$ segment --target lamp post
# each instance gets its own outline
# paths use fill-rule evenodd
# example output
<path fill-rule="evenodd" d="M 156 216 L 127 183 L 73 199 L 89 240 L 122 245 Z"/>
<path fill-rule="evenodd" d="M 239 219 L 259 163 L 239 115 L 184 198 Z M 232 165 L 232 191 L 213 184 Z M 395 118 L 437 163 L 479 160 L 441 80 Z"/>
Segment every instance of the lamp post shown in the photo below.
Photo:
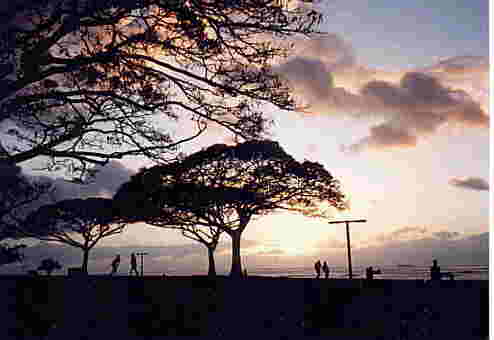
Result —
<path fill-rule="evenodd" d="M 143 275 L 143 259 L 144 255 L 148 255 L 148 253 L 146 252 L 139 252 L 135 254 L 138 256 L 140 256 L 141 260 L 141 278 Z"/>
<path fill-rule="evenodd" d="M 351 251 L 350 242 L 349 223 L 354 222 L 358 223 L 361 222 L 368 222 L 364 219 L 360 219 L 358 220 L 352 220 L 332 221 L 328 223 L 330 224 L 334 224 L 345 223 L 346 225 L 346 229 L 347 247 L 348 263 L 349 275 L 349 279 L 353 278 L 352 272 Z"/>

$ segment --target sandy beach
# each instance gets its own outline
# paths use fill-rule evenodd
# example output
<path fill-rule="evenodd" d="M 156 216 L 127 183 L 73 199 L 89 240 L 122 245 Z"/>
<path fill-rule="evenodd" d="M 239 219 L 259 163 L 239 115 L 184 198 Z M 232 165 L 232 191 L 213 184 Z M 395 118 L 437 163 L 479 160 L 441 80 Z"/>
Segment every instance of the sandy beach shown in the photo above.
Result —
<path fill-rule="evenodd" d="M 324 280 L 252 277 L 235 281 L 221 276 L 213 282 L 204 277 L 148 277 L 142 278 L 91 276 L 86 278 L 5 276 L 0 278 L 3 296 L 2 339 L 14 339 L 46 334 L 48 339 L 68 338 L 75 339 L 102 339 L 110 336 L 116 339 L 139 338 L 143 336 L 192 336 L 250 338 L 261 335 L 271 338 L 297 338 L 320 336 L 347 339 L 487 339 L 489 326 L 488 309 L 489 304 L 488 281 L 442 281 L 436 286 L 430 286 L 419 280 L 375 280 L 369 283 L 361 280 Z"/>

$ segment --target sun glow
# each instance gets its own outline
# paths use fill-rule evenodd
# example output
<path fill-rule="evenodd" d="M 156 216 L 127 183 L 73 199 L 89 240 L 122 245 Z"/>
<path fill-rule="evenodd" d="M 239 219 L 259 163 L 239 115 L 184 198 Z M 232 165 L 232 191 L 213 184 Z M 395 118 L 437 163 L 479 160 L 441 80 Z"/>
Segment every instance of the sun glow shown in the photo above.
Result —
<path fill-rule="evenodd" d="M 259 245 L 250 249 L 249 253 L 255 253 L 259 255 L 283 255 L 294 256 L 309 255 L 318 250 L 318 244 L 321 239 L 327 238 L 330 233 L 330 229 L 322 220 L 309 218 L 299 215 L 285 213 L 287 214 L 278 214 L 264 217 L 252 225 L 250 232 L 255 233 L 256 238 L 259 242 Z"/>

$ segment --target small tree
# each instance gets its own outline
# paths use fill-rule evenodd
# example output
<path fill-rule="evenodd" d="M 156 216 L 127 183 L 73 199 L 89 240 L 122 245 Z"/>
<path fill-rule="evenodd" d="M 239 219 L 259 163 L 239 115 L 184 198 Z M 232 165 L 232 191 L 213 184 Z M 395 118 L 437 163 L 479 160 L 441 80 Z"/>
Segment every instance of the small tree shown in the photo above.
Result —
<path fill-rule="evenodd" d="M 215 227 L 228 234 L 232 240 L 232 259 L 231 276 L 240 277 L 242 273 L 240 251 L 241 235 L 254 215 L 267 214 L 280 209 L 300 212 L 310 216 L 322 216 L 330 213 L 330 207 L 345 209 L 346 205 L 337 180 L 320 164 L 308 161 L 298 162 L 289 155 L 275 142 L 266 140 L 241 143 L 234 146 L 217 144 L 189 156 L 178 162 L 142 170 L 131 178 L 132 184 L 125 184 L 114 198 L 125 201 L 125 196 L 132 196 L 125 206 L 147 207 L 142 211 L 152 212 L 148 217 L 144 214 L 138 217 L 148 223 L 156 225 L 172 225 L 177 223 L 177 210 L 183 218 L 198 226 Z M 125 190 L 132 187 L 140 187 L 142 192 L 138 196 L 126 195 Z"/>
<path fill-rule="evenodd" d="M 51 258 L 47 258 L 42 260 L 40 266 L 36 269 L 38 270 L 45 271 L 47 276 L 50 276 L 53 271 L 62 269 L 62 267 L 59 262 Z"/>
<path fill-rule="evenodd" d="M 44 206 L 29 215 L 25 221 L 21 232 L 27 237 L 33 237 L 40 240 L 57 242 L 79 248 L 83 251 L 82 271 L 87 273 L 88 260 L 90 251 L 102 238 L 121 233 L 126 224 L 114 220 L 113 207 L 112 199 L 96 198 L 89 198 L 85 199 L 74 199 L 61 201 L 54 204 Z"/>

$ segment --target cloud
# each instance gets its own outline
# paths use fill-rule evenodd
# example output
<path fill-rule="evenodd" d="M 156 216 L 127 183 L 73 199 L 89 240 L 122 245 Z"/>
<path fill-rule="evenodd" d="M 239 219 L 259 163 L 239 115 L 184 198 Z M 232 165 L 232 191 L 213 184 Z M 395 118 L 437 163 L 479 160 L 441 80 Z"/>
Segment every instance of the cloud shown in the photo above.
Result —
<path fill-rule="evenodd" d="M 387 233 L 382 233 L 372 238 L 352 243 L 352 258 L 356 265 L 380 265 L 413 264 L 421 265 L 430 263 L 435 258 L 439 260 L 440 264 L 448 265 L 469 264 L 486 264 L 489 260 L 489 232 L 471 235 L 454 231 L 444 230 L 435 231 L 424 227 L 407 226 Z M 335 240 L 328 240 L 318 244 L 319 256 L 323 257 L 331 255 L 331 245 Z M 344 264 L 345 255 L 338 258 Z M 341 249 L 342 255 L 345 250 Z"/>
<path fill-rule="evenodd" d="M 129 180 L 134 171 L 126 167 L 119 161 L 112 160 L 105 166 L 101 166 L 97 167 L 98 172 L 93 181 L 87 184 L 80 184 L 71 182 L 59 177 L 54 179 L 46 176 L 33 176 L 32 178 L 52 183 L 55 189 L 55 201 L 67 199 L 78 198 L 98 197 L 111 198 L 118 189 L 121 184 Z"/>
<path fill-rule="evenodd" d="M 21 207 L 18 212 L 19 216 L 23 216 L 46 204 L 51 204 L 61 200 L 79 198 L 98 197 L 111 198 L 121 184 L 129 179 L 133 172 L 118 161 L 111 161 L 105 166 L 100 168 L 100 170 L 92 183 L 85 185 L 73 183 L 60 178 L 53 178 L 46 176 L 38 176 L 31 174 L 25 173 L 22 168 L 14 164 L 9 164 L 5 162 L 0 162 L 0 184 L 0 192 L 12 191 L 12 184 L 17 183 L 13 178 L 20 178 L 32 183 L 41 183 L 51 185 L 46 193 L 36 200 L 28 204 Z"/>
<path fill-rule="evenodd" d="M 462 178 L 455 177 L 457 178 L 452 178 L 449 180 L 449 184 L 458 187 L 471 190 L 482 191 L 488 191 L 489 189 L 489 183 L 485 180 L 481 178 L 477 177 L 460 177 Z"/>
<path fill-rule="evenodd" d="M 319 249 L 346 249 L 347 245 L 346 246 L 346 242 L 330 238 L 331 239 L 324 240 L 317 243 L 316 247 Z"/>
<path fill-rule="evenodd" d="M 445 231 L 442 231 L 438 232 L 434 232 L 433 235 L 434 236 L 438 239 L 441 240 L 450 240 L 456 238 L 460 236 L 460 233 L 458 232 Z"/>
<path fill-rule="evenodd" d="M 414 147 L 425 137 L 436 134 L 441 126 L 456 125 L 485 128 L 489 127 L 489 117 L 487 112 L 488 86 L 488 60 L 482 57 L 459 57 L 444 59 L 429 67 L 414 70 L 398 71 L 379 70 L 357 64 L 352 47 L 336 35 L 331 34 L 317 39 L 296 42 L 295 56 L 273 69 L 284 78 L 292 89 L 295 101 L 299 104 L 298 111 L 308 114 L 344 115 L 359 119 L 373 120 L 377 119 L 381 122 L 371 127 L 368 136 L 343 149 L 344 151 L 355 152 L 401 147 Z"/>
<path fill-rule="evenodd" d="M 423 238 L 425 233 L 427 232 L 427 227 L 411 226 L 406 226 L 401 228 L 400 228 L 391 232 L 379 234 L 376 238 L 379 242 L 396 241 L 408 240 L 412 239 Z"/>
<path fill-rule="evenodd" d="M 285 251 L 280 249 L 272 249 L 270 250 L 260 251 L 255 253 L 256 256 L 275 256 L 284 255 L 285 253 Z"/>

